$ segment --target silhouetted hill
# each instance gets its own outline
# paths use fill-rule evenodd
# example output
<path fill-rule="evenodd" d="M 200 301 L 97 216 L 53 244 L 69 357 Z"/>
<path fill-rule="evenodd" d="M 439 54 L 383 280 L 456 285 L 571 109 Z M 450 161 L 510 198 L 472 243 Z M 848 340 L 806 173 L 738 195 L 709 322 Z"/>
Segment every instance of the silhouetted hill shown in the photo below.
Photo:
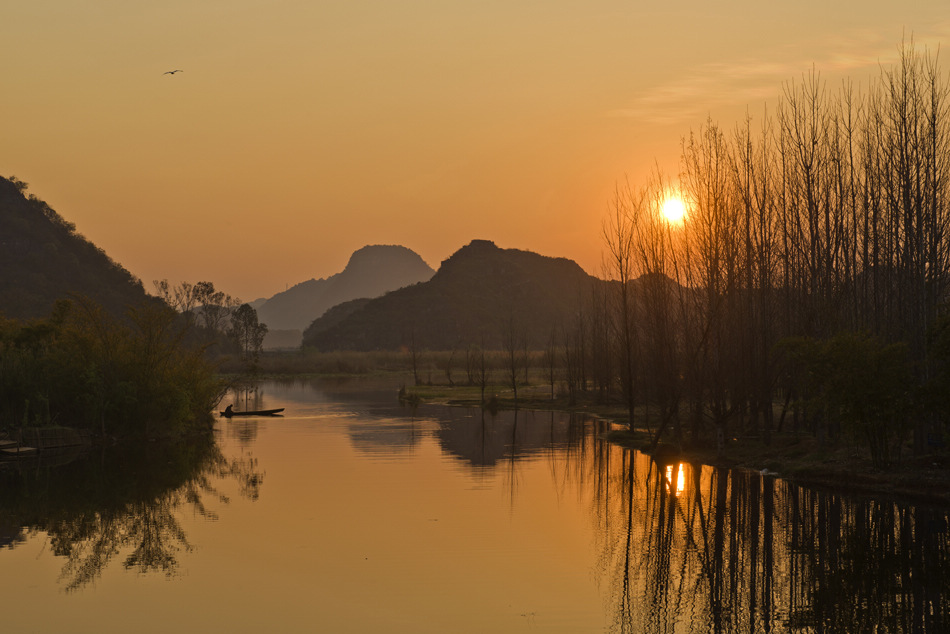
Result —
<path fill-rule="evenodd" d="M 431 278 L 434 272 L 419 255 L 406 247 L 391 245 L 372 245 L 361 248 L 352 254 L 346 267 L 342 272 L 324 279 L 313 279 L 296 285 L 285 291 L 275 295 L 257 307 L 259 319 L 271 329 L 303 329 L 333 306 L 353 299 L 378 297 L 384 293 Z"/>
<path fill-rule="evenodd" d="M 140 281 L 76 231 L 73 224 L 65 220 L 44 202 L 32 195 L 24 196 L 25 183 L 0 177 L 0 312 L 7 317 L 26 319 L 47 317 L 56 301 L 74 294 L 88 297 L 113 314 L 122 315 L 127 306 L 140 304 L 144 301 L 160 301 L 147 295 Z"/>
<path fill-rule="evenodd" d="M 414 341 L 417 346 L 435 349 L 448 349 L 483 343 L 488 347 L 501 348 L 504 335 L 514 328 L 518 341 L 525 336 L 531 348 L 543 347 L 555 327 L 569 325 L 577 314 L 582 301 L 588 299 L 594 278 L 588 275 L 573 261 L 563 258 L 553 258 L 526 251 L 499 248 L 491 241 L 475 240 L 445 260 L 431 280 L 392 292 L 360 305 L 338 307 L 349 314 L 329 314 L 315 321 L 304 333 L 304 345 L 322 350 L 349 350 L 394 349 Z"/>
<path fill-rule="evenodd" d="M 313 336 L 320 332 L 330 329 L 342 323 L 354 313 L 361 309 L 373 300 L 370 298 L 359 298 L 342 303 L 330 308 L 318 319 L 313 322 L 306 332 Z"/>

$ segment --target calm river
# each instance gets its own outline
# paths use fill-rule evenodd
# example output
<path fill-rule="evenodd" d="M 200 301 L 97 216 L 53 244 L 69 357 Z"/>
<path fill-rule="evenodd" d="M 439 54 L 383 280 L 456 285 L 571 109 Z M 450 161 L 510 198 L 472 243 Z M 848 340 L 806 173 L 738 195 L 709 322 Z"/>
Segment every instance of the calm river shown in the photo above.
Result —
<path fill-rule="evenodd" d="M 265 382 L 251 407 L 286 407 L 284 417 L 218 421 L 214 444 L 171 451 L 155 445 L 117 455 L 109 449 L 0 469 L 0 589 L 3 631 L 18 632 L 727 632 L 950 632 L 950 546 L 947 510 L 808 490 L 771 477 L 682 464 L 662 465 L 599 440 L 602 423 L 548 412 L 484 414 L 477 410 L 422 405 L 414 411 L 397 403 L 396 387 L 354 382 Z"/>

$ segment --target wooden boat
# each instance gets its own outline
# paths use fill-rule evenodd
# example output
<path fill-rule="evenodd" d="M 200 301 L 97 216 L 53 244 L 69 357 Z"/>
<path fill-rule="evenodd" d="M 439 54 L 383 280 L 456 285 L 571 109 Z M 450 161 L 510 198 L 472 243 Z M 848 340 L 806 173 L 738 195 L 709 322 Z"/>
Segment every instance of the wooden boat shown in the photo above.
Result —
<path fill-rule="evenodd" d="M 276 409 L 245 411 L 230 411 L 226 410 L 220 412 L 220 416 L 229 418 L 234 417 L 257 416 L 274 416 L 279 414 L 284 411 L 284 408 L 276 408 Z"/>

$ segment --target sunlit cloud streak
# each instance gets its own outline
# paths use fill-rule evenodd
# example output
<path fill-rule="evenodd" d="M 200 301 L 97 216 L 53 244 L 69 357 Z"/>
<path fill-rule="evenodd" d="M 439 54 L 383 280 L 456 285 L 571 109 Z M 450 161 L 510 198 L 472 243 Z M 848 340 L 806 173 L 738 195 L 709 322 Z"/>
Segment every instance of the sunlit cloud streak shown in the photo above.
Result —
<path fill-rule="evenodd" d="M 786 59 L 746 59 L 710 62 L 693 67 L 684 74 L 647 90 L 627 107 L 610 111 L 610 116 L 635 118 L 643 122 L 661 124 L 691 123 L 706 117 L 718 109 L 745 105 L 752 107 L 779 96 L 784 84 L 797 81 L 814 71 L 822 76 L 852 74 L 851 79 L 861 83 L 898 60 L 901 43 L 885 39 L 880 32 L 856 30 L 819 45 L 816 54 L 808 58 L 793 53 Z M 905 35 L 905 42 L 919 50 L 942 55 L 940 44 L 950 42 L 950 22 L 933 26 L 926 34 Z"/>

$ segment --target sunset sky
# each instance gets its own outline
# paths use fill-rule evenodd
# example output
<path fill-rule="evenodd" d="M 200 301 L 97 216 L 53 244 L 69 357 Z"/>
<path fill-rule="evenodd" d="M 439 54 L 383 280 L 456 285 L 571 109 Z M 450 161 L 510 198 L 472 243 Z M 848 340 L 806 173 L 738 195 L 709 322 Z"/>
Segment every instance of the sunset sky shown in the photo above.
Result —
<path fill-rule="evenodd" d="M 845 76 L 864 84 L 895 58 L 902 38 L 933 50 L 950 45 L 950 7 L 945 0 L 813 0 L 786 2 L 685 0 L 669 3 L 628 0 L 398 0 L 167 0 L 151 3 L 116 0 L 15 0 L 5 3 L 0 29 L 0 176 L 16 176 L 152 290 L 152 279 L 207 281 L 245 301 L 273 294 L 299 282 L 340 272 L 352 252 L 367 244 L 401 244 L 418 252 L 433 268 L 473 238 L 575 260 L 590 273 L 598 273 L 602 249 L 601 222 L 617 182 L 641 183 L 655 166 L 675 174 L 681 137 L 710 117 L 726 128 L 774 103 L 784 84 L 815 68 L 833 87 Z"/>

